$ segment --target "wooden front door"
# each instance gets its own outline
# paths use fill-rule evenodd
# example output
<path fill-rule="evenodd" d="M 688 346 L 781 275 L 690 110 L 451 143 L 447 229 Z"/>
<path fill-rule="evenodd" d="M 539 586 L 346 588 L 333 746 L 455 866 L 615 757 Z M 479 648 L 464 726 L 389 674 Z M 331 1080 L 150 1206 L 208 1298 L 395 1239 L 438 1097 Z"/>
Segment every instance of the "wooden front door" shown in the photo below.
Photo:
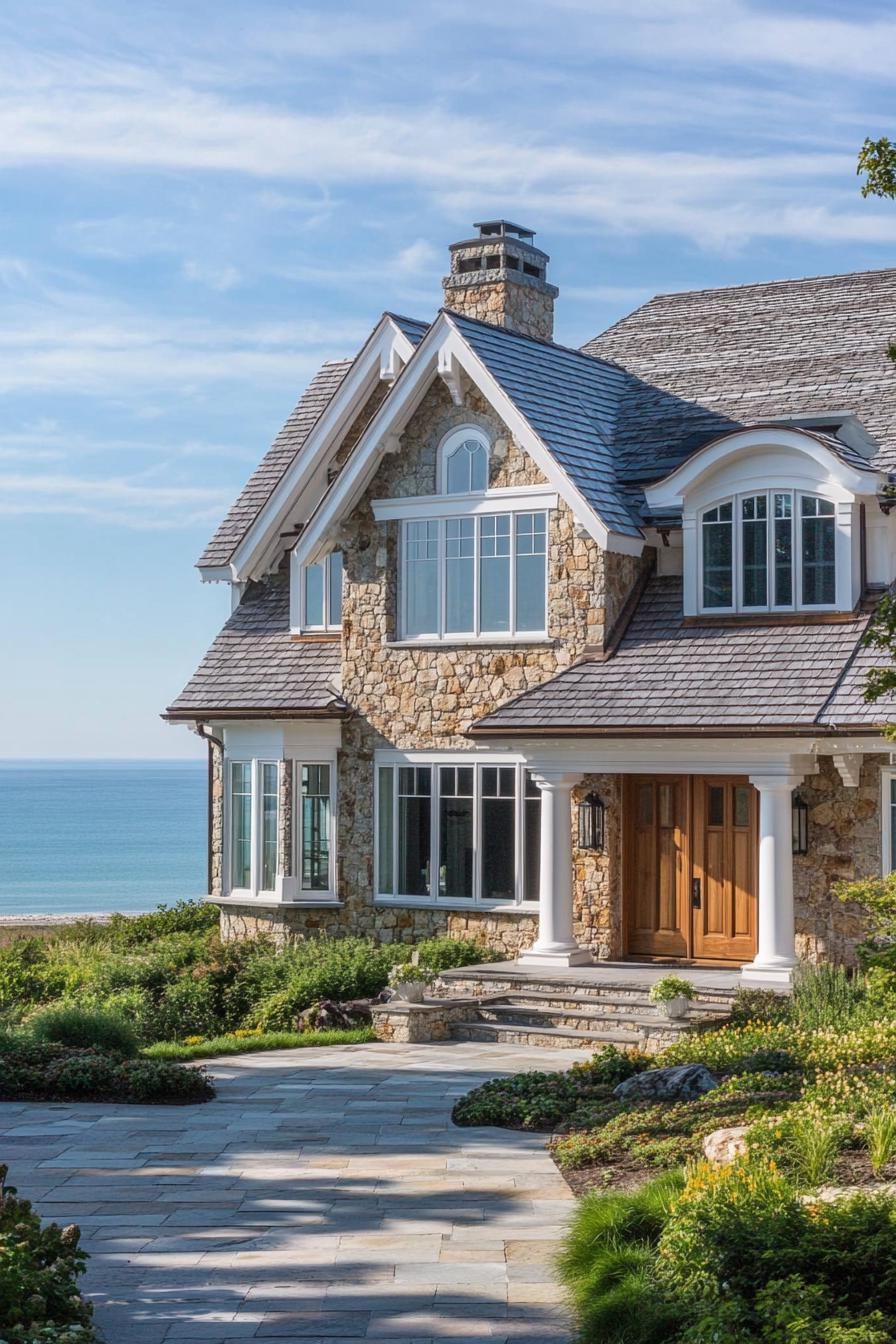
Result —
<path fill-rule="evenodd" d="M 624 795 L 624 905 L 627 951 L 633 955 L 746 963 L 755 956 L 758 841 L 756 793 L 747 780 L 733 777 L 627 776 Z"/>

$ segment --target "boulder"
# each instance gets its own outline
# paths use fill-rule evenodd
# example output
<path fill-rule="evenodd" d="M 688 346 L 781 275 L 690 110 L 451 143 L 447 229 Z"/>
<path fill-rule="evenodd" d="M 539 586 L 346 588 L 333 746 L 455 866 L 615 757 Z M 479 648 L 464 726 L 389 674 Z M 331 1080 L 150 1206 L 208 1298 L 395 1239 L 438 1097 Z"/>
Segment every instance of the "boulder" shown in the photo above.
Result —
<path fill-rule="evenodd" d="M 705 1158 L 710 1162 L 720 1165 L 727 1164 L 747 1152 L 746 1135 L 750 1126 L 742 1125 L 717 1129 L 704 1137 L 702 1145 Z"/>
<path fill-rule="evenodd" d="M 693 1064 L 656 1069 L 649 1069 L 621 1082 L 614 1090 L 613 1095 L 619 1099 L 629 1101 L 686 1101 L 693 1100 L 717 1087 L 719 1083 L 703 1065 Z"/>

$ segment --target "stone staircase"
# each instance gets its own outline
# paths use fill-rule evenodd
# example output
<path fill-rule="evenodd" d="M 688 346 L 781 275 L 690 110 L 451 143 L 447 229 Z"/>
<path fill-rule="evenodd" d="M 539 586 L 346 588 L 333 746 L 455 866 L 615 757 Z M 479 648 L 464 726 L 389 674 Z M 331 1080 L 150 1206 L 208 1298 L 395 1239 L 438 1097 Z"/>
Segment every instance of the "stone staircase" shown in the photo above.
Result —
<path fill-rule="evenodd" d="M 528 1046 L 598 1049 L 605 1044 L 634 1048 L 654 1054 L 692 1030 L 719 1025 L 728 1019 L 735 986 L 695 983 L 696 994 L 688 1019 L 680 1023 L 662 1016 L 648 999 L 649 981 L 627 978 L 622 967 L 617 980 L 611 972 L 598 981 L 572 971 L 562 975 L 479 967 L 443 972 L 433 990 L 438 997 L 464 1000 L 474 1008 L 465 1020 L 454 1021 L 449 1028 L 451 1038 Z"/>

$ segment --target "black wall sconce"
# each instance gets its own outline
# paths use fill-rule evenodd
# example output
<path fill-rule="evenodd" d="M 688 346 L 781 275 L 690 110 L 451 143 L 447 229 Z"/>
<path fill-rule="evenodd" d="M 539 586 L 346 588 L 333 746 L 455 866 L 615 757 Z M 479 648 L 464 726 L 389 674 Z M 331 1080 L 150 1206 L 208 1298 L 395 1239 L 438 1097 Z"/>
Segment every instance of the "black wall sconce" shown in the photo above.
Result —
<path fill-rule="evenodd" d="M 798 795 L 794 795 L 792 805 L 792 851 L 794 855 L 806 855 L 808 851 L 808 805 L 803 798 Z"/>
<path fill-rule="evenodd" d="M 596 793 L 590 791 L 578 805 L 578 842 L 579 848 L 602 852 L 605 847 L 605 805 Z"/>

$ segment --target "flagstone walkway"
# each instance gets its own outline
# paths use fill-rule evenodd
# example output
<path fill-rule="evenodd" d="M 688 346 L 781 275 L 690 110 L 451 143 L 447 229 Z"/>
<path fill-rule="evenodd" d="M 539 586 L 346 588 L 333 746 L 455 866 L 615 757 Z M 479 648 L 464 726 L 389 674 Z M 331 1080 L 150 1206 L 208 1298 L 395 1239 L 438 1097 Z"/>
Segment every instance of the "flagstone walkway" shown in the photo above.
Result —
<path fill-rule="evenodd" d="M 108 1344 L 152 1344 L 180 1340 L 376 1341 L 380 1344 L 422 1344 L 441 1339 L 567 1344 L 570 1328 L 550 1265 L 571 1209 L 571 1197 L 538 1136 L 451 1126 L 454 1099 L 487 1078 L 522 1069 L 567 1067 L 584 1055 L 577 1051 L 526 1050 L 477 1042 L 425 1046 L 373 1045 L 257 1054 L 211 1062 L 219 1099 L 203 1106 L 159 1107 L 0 1103 L 0 1159 L 10 1164 L 10 1180 L 50 1220 L 79 1223 L 92 1261 L 83 1284 Z"/>

